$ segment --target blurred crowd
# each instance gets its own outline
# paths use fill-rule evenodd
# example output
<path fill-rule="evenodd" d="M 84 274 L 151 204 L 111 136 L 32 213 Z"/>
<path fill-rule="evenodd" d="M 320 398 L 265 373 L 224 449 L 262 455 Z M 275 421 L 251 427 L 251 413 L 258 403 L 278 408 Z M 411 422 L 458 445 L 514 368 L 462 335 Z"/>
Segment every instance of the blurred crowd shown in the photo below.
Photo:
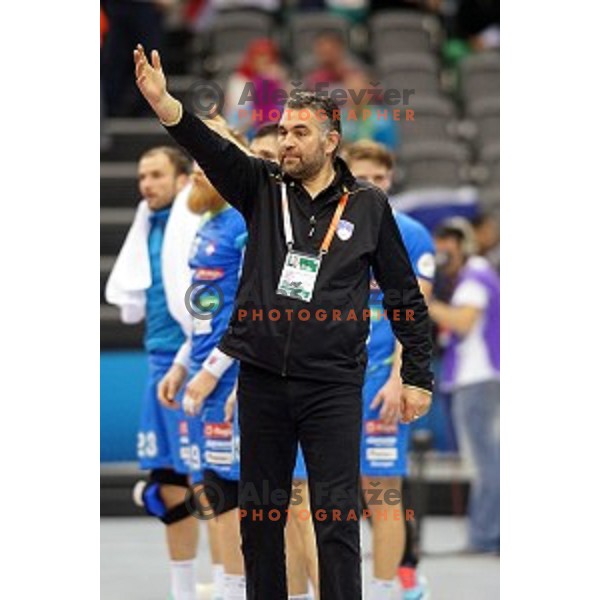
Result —
<path fill-rule="evenodd" d="M 302 74 L 304 85 L 313 86 L 320 82 L 343 85 L 348 88 L 362 86 L 366 80 L 377 75 L 378 57 L 373 56 L 373 44 L 365 37 L 364 28 L 376 14 L 395 9 L 406 9 L 413 13 L 435 16 L 443 31 L 443 44 L 439 50 L 446 66 L 454 67 L 469 53 L 499 48 L 499 0 L 182 0 L 101 0 L 102 81 L 108 116 L 137 116 L 147 111 L 132 88 L 131 52 L 136 43 L 141 42 L 145 47 L 160 49 L 163 55 L 169 56 L 175 37 L 169 34 L 177 30 L 178 44 L 186 45 L 188 54 L 193 54 L 198 47 L 196 43 L 199 37 L 206 35 L 222 16 L 243 10 L 269 16 L 279 34 L 289 28 L 298 16 L 311 13 L 342 17 L 356 36 L 349 48 L 346 32 L 335 27 L 316 38 L 310 49 L 298 56 L 291 56 L 297 48 L 286 46 L 280 34 L 254 40 L 242 56 L 233 56 L 233 63 L 227 87 L 235 89 L 243 79 L 257 78 L 284 87 L 292 75 Z M 391 45 L 385 53 L 394 54 L 395 48 Z M 226 51 L 229 57 L 238 53 Z M 380 134 L 389 143 L 393 141 Z"/>

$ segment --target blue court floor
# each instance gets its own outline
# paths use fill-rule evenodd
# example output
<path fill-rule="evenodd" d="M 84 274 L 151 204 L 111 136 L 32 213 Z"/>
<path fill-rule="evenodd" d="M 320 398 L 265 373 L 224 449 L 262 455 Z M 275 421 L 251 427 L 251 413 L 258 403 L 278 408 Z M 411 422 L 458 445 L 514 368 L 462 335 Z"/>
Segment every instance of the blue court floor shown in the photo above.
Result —
<path fill-rule="evenodd" d="M 101 600 L 167 600 L 169 580 L 167 557 L 162 524 L 149 518 L 101 518 Z M 421 562 L 421 571 L 427 578 L 431 591 L 431 600 L 500 600 L 499 558 L 486 556 L 466 556 L 458 553 L 465 544 L 465 522 L 463 518 L 441 517 L 428 517 L 423 524 L 423 549 L 426 555 Z M 198 580 L 200 584 L 210 582 L 210 566 L 206 530 L 203 523 L 198 559 Z M 363 523 L 363 548 L 364 580 L 368 581 L 371 575 L 372 563 L 370 556 L 370 529 Z M 199 591 L 199 600 L 210 600 L 210 594 Z M 365 600 L 377 600 L 369 598 L 365 595 Z"/>

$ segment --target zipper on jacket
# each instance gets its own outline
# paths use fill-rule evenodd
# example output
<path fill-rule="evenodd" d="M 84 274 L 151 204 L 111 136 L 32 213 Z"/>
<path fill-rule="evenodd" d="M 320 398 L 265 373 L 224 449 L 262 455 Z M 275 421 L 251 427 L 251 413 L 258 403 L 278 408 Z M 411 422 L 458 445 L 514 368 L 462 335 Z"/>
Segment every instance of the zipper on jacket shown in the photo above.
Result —
<path fill-rule="evenodd" d="M 283 365 L 282 370 L 282 376 L 285 377 L 287 376 L 287 361 L 290 347 L 291 343 L 292 333 L 294 322 L 295 321 L 291 321 L 289 330 L 288 335 L 284 349 Z"/>

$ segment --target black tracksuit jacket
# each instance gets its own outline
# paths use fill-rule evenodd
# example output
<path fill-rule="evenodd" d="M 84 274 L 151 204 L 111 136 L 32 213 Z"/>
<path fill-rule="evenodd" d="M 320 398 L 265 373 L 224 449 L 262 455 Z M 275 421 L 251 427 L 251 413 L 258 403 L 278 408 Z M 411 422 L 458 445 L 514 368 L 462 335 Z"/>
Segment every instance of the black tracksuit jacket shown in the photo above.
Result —
<path fill-rule="evenodd" d="M 179 123 L 165 129 L 196 160 L 220 194 L 245 217 L 248 231 L 248 242 L 234 311 L 226 333 L 218 347 L 226 354 L 283 376 L 362 383 L 367 360 L 365 343 L 369 333 L 369 321 L 362 317 L 369 304 L 370 282 L 372 274 L 385 294 L 384 302 L 394 333 L 403 346 L 402 377 L 404 384 L 432 390 L 431 357 L 431 327 L 427 309 L 385 194 L 380 189 L 355 179 L 342 159 L 335 160 L 336 175 L 332 184 L 312 199 L 300 182 L 284 174 L 277 163 L 248 156 L 237 147 L 214 132 L 198 119 L 185 111 Z M 294 237 L 294 250 L 317 253 L 344 189 L 349 190 L 349 199 L 341 218 L 354 226 L 352 235 L 345 241 L 334 235 L 329 251 L 323 258 L 311 303 L 277 295 L 276 291 L 287 250 L 284 237 L 280 185 L 283 179 L 287 186 Z M 310 320 L 301 322 L 298 313 L 302 309 L 309 310 Z M 400 309 L 400 319 L 393 320 L 394 309 Z M 414 321 L 407 318 L 406 309 L 412 310 Z M 274 309 L 279 310 L 280 320 L 275 320 L 277 313 L 268 313 Z M 319 316 L 325 320 L 317 320 L 317 309 L 323 309 Z M 335 321 L 333 309 L 341 311 Z M 354 314 L 357 320 L 345 318 Z"/>

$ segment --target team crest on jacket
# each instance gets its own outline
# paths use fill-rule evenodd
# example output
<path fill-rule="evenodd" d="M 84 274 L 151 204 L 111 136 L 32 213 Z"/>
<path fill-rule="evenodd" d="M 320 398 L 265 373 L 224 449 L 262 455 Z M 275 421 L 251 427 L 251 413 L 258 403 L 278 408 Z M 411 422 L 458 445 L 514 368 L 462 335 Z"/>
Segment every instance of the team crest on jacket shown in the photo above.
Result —
<path fill-rule="evenodd" d="M 354 228 L 354 224 L 346 220 L 340 220 L 336 230 L 337 236 L 343 241 L 349 240 L 353 233 Z"/>

